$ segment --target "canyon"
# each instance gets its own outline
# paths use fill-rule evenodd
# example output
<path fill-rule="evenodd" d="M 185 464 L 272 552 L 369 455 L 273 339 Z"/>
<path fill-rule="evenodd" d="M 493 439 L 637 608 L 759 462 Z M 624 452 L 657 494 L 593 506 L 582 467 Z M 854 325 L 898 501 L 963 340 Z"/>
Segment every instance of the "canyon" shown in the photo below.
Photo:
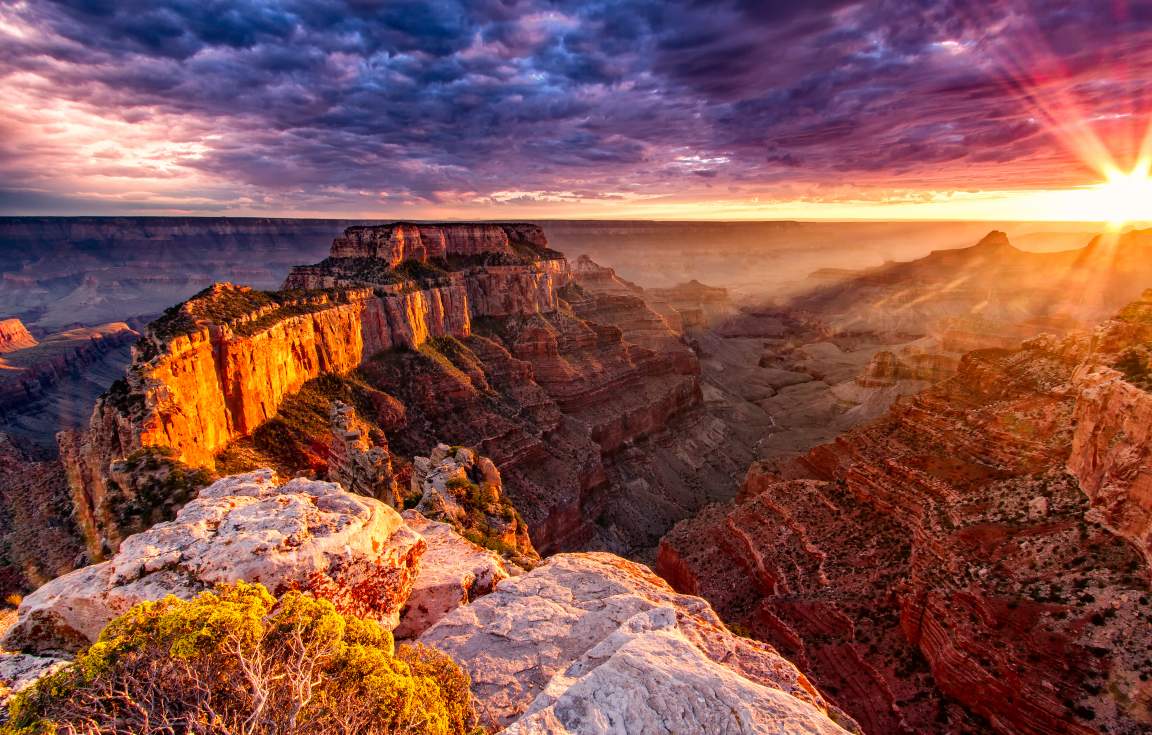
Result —
<path fill-rule="evenodd" d="M 1146 729 L 1152 704 L 1147 633 L 1151 610 L 1147 564 L 1147 502 L 1141 434 L 1148 396 L 1114 366 L 1148 369 L 1128 352 L 1145 347 L 1151 292 L 1093 332 L 1035 339 L 1014 350 L 984 349 L 965 355 L 955 376 L 895 404 L 887 414 L 795 459 L 753 464 L 737 502 L 709 508 L 674 528 L 661 543 L 656 569 L 679 590 L 708 598 L 729 621 L 787 654 L 870 732 L 1136 733 Z"/>
<path fill-rule="evenodd" d="M 5 544 L 4 584 L 34 592 L 11 642 L 52 655 L 99 630 L 102 619 L 167 585 L 147 581 L 166 567 L 142 558 L 170 541 L 201 578 L 178 595 L 249 574 L 207 554 L 224 542 L 177 530 L 234 506 L 309 508 L 331 502 L 357 518 L 382 518 L 408 541 L 389 561 L 388 604 L 372 612 L 400 632 L 452 652 L 473 675 L 474 691 L 512 732 L 593 732 L 607 705 L 595 696 L 605 686 L 621 693 L 611 718 L 649 718 L 642 702 L 709 692 L 681 724 L 687 729 L 724 727 L 734 707 L 766 723 L 796 722 L 813 732 L 920 733 L 1137 733 L 1152 721 L 1152 664 L 1146 659 L 1152 526 L 1148 427 L 1152 414 L 1152 293 L 1129 293 L 1145 275 L 1148 232 L 1128 233 L 1114 242 L 1112 271 L 1095 262 L 1099 242 L 1073 254 L 1021 252 L 996 231 L 969 247 L 862 270 L 818 271 L 793 293 L 768 300 L 691 280 L 645 287 L 585 254 L 570 263 L 540 226 L 526 223 L 418 223 L 350 224 L 316 264 L 287 268 L 278 290 L 216 282 L 134 330 L 123 324 L 101 339 L 131 353 L 131 362 L 81 424 L 59 433 L 58 454 L 17 437 L 0 444 L 0 532 Z M 353 603 L 333 561 L 286 584 Z M 52 336 L 5 321 L 5 359 L 50 344 Z M 74 624 L 58 614 L 87 604 L 96 589 L 104 616 Z M 368 507 L 321 498 L 350 491 Z M 69 582 L 48 581 L 89 561 Z M 45 508 L 40 519 L 27 514 L 31 497 Z M 374 559 L 385 542 L 355 552 Z"/>
<path fill-rule="evenodd" d="M 614 548 L 654 543 L 662 530 L 706 500 L 692 482 L 694 473 L 738 471 L 748 456 L 700 461 L 674 444 L 670 421 L 689 423 L 689 438 L 720 444 L 725 433 L 710 416 L 691 413 L 702 402 L 696 356 L 641 298 L 600 296 L 583 288 L 537 226 L 514 224 L 420 226 L 401 224 L 351 229 L 334 243 L 331 256 L 317 265 L 293 268 L 282 291 L 266 292 L 217 283 L 148 325 L 126 376 L 98 401 L 87 430 L 61 434 L 60 449 L 89 551 L 95 558 L 113 551 L 124 537 L 152 520 L 150 508 L 138 513 L 139 497 L 173 494 L 159 488 L 192 469 L 240 471 L 266 466 L 327 476 L 329 452 L 312 449 L 333 444 L 326 419 L 333 397 L 355 407 L 366 430 L 385 434 L 399 474 L 410 473 L 412 460 L 440 441 L 476 447 L 498 464 L 508 496 L 525 517 L 534 544 L 541 552 L 592 545 Z M 162 454 L 164 468 L 148 483 L 120 468 L 128 458 Z M 668 442 L 669 471 L 648 474 L 649 454 L 635 451 L 636 441 Z M 620 494 L 657 499 L 642 517 L 636 503 L 615 503 Z M 624 340 L 642 325 L 655 349 Z"/>

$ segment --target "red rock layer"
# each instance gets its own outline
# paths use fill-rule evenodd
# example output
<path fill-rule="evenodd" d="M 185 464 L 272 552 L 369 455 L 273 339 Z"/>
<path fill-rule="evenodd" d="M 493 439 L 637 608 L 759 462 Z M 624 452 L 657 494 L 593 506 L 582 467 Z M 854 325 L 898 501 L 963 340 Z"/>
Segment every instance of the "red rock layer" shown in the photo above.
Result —
<path fill-rule="evenodd" d="M 285 287 L 329 290 L 265 294 L 221 283 L 189 300 L 149 327 L 149 338 L 135 357 L 126 380 L 97 404 L 87 432 L 61 435 L 60 445 L 81 524 L 95 554 L 121 536 L 113 520 L 98 510 L 108 502 L 110 463 L 144 447 L 171 448 L 172 459 L 194 466 L 213 467 L 215 454 L 237 438 L 247 436 L 275 415 L 286 398 L 320 375 L 349 373 L 375 354 L 394 348 L 414 348 L 437 336 L 467 337 L 475 319 L 555 311 L 560 305 L 557 289 L 567 281 L 566 262 L 548 249 L 542 231 L 534 225 L 393 225 L 351 228 L 332 245 L 338 267 L 319 266 L 296 269 Z M 399 262 L 451 256 L 516 255 L 512 265 L 470 263 L 461 271 L 395 271 Z"/>
<path fill-rule="evenodd" d="M 988 351 L 967 355 L 956 377 L 894 407 L 887 416 L 776 470 L 754 465 L 739 504 L 715 508 L 676 527 L 661 543 L 657 570 L 677 587 L 701 594 L 745 629 L 781 648 L 870 733 L 1139 733 L 1152 726 L 1152 662 L 1148 657 L 1152 616 L 1147 568 L 1137 550 L 1100 523 L 1074 479 L 1063 472 L 1072 446 L 1077 397 L 1072 381 L 1076 363 L 1067 352 L 1039 342 L 1022 351 Z"/>
<path fill-rule="evenodd" d="M 340 240 L 332 250 L 342 256 L 294 273 L 287 286 L 334 287 L 329 290 L 260 294 L 221 284 L 186 304 L 155 325 L 126 382 L 99 403 L 87 433 L 62 436 L 60 443 L 74 491 L 77 513 L 92 549 L 113 549 L 121 536 L 110 463 L 143 447 L 171 447 L 174 461 L 211 468 L 222 449 L 229 448 L 229 469 L 250 453 L 274 452 L 257 434 L 306 383 L 325 375 L 351 376 L 375 393 L 357 412 L 387 434 L 394 454 L 415 457 L 440 441 L 474 447 L 497 462 L 514 505 L 520 508 L 541 551 L 582 546 L 600 532 L 592 522 L 611 497 L 604 463 L 638 440 L 661 434 L 674 418 L 700 402 L 699 367 L 692 352 L 641 299 L 594 296 L 569 285 L 566 262 L 547 249 L 541 233 L 518 226 L 415 228 L 399 225 L 351 230 L 347 236 L 375 243 L 351 257 Z M 332 440 L 329 430 L 314 437 L 292 429 L 306 467 L 281 453 L 272 459 L 285 470 L 327 472 Z M 500 253 L 501 235 L 519 255 L 509 264 L 481 259 L 454 262 L 460 269 L 392 267 L 394 258 Z M 389 404 L 386 412 L 371 415 L 377 397 Z M 471 336 L 476 323 L 490 339 Z"/>

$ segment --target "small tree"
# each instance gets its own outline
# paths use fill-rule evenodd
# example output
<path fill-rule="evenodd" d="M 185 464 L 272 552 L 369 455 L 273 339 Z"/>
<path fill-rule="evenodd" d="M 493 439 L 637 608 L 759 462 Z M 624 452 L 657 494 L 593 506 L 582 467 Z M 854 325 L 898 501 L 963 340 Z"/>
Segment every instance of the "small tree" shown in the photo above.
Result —
<path fill-rule="evenodd" d="M 466 675 L 447 656 L 423 646 L 394 648 L 392 636 L 375 622 L 339 614 L 330 602 L 292 591 L 277 601 L 263 586 L 239 583 L 184 601 L 173 597 L 137 605 L 107 626 L 100 638 L 68 668 L 37 683 L 11 701 L 9 722 L 0 733 L 7 734 L 160 735 L 450 735 L 480 733 Z"/>

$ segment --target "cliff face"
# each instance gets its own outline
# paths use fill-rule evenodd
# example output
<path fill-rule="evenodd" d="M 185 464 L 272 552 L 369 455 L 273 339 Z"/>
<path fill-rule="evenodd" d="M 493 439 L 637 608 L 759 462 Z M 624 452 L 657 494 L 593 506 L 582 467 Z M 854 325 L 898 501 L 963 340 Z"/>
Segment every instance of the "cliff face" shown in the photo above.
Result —
<path fill-rule="evenodd" d="M 700 402 L 698 365 L 690 349 L 638 298 L 618 303 L 571 287 L 566 261 L 548 248 L 539 229 L 526 225 L 424 226 L 395 225 L 350 229 L 333 246 L 334 256 L 319 264 L 295 269 L 280 292 L 258 292 L 219 283 L 151 324 L 126 379 L 98 404 L 88 431 L 60 438 L 80 518 L 93 553 L 113 549 L 128 530 L 115 511 L 124 496 L 148 495 L 152 491 L 127 492 L 110 469 L 116 460 L 150 448 L 168 448 L 171 462 L 212 469 L 223 452 L 230 471 L 272 464 L 285 472 L 341 473 L 350 466 L 327 422 L 332 399 L 353 402 L 367 430 L 386 433 L 393 452 L 411 459 L 441 441 L 477 447 L 499 465 L 510 500 L 524 511 L 533 542 L 543 551 L 581 544 L 598 533 L 592 521 L 612 493 L 592 493 L 606 483 L 605 463 L 634 441 L 662 433 L 674 417 Z"/>
<path fill-rule="evenodd" d="M 1094 353 L 1083 339 L 1034 341 L 1018 351 L 988 350 L 965 356 L 955 377 L 893 407 L 886 416 L 806 455 L 801 461 L 751 468 L 739 503 L 712 509 L 678 526 L 663 540 L 656 569 L 679 589 L 702 594 L 723 613 L 786 653 L 869 732 L 1138 733 L 1152 724 L 1147 618 L 1152 614 L 1146 561 L 1128 540 L 1147 548 L 1146 490 L 1141 479 L 1144 399 L 1095 365 L 1115 358 L 1098 349 Z"/>
<path fill-rule="evenodd" d="M 1126 381 L 1121 373 L 1106 367 L 1084 366 L 1075 374 L 1073 383 L 1077 393 L 1072 451 L 1067 463 L 1068 470 L 1079 480 L 1080 486 L 1093 504 L 1097 520 L 1141 549 L 1147 560 L 1152 563 L 1152 394 Z"/>
<path fill-rule="evenodd" d="M 424 225 L 408 223 L 394 223 L 389 225 L 350 227 L 334 241 L 331 254 L 332 258 L 370 258 L 383 260 L 394 267 L 407 260 L 425 261 L 435 258 L 446 258 L 453 255 L 468 256 L 486 254 L 516 255 L 514 244 L 525 244 L 543 249 L 548 243 L 540 226 L 522 223 L 483 224 L 471 223 Z"/>

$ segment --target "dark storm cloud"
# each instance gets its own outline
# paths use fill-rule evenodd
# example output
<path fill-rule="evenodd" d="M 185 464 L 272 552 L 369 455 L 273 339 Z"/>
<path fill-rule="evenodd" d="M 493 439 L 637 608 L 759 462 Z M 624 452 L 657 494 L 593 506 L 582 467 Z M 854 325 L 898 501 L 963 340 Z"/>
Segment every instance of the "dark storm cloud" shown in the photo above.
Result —
<path fill-rule="evenodd" d="M 0 50 L 0 74 L 36 74 L 56 94 L 117 116 L 168 114 L 188 117 L 217 132 L 201 157 L 184 164 L 241 185 L 267 189 L 372 191 L 436 202 L 448 193 L 626 188 L 666 193 L 689 175 L 700 185 L 772 183 L 789 177 L 815 183 L 954 170 L 954 186 L 963 186 L 968 165 L 1025 161 L 1055 143 L 1007 77 L 1020 65 L 1043 66 L 1048 83 L 1098 112 L 1113 114 L 1145 93 L 1152 72 L 1152 2 L 845 0 L 771 1 L 639 0 L 635 2 L 539 0 L 73 0 L 15 5 L 12 13 L 36 33 L 7 38 Z M 27 160 L 0 158 L 0 167 L 17 180 Z"/>

